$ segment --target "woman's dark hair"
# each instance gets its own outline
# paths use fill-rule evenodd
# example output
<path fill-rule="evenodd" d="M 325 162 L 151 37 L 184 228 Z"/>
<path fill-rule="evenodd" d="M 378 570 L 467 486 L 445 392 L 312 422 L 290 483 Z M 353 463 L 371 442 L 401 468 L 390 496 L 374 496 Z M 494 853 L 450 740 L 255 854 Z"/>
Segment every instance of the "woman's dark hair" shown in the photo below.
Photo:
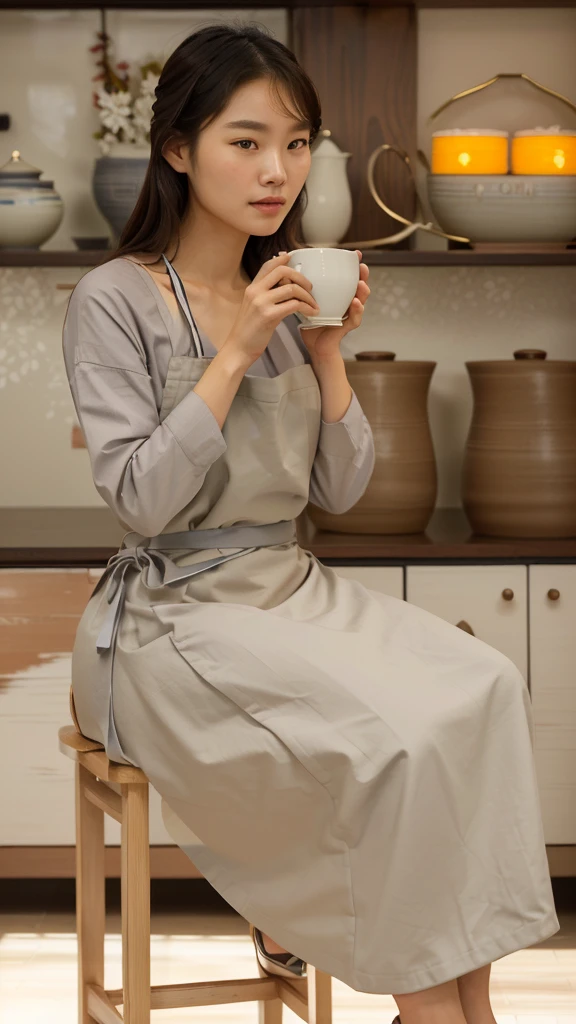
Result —
<path fill-rule="evenodd" d="M 315 87 L 290 50 L 266 31 L 254 25 L 236 24 L 204 27 L 188 36 L 169 57 L 163 68 L 156 91 L 150 130 L 151 154 L 146 176 L 134 209 L 119 238 L 117 248 L 105 258 L 105 262 L 120 256 L 154 254 L 158 259 L 178 232 L 189 198 L 187 174 L 175 171 L 161 153 L 166 141 L 175 136 L 187 143 L 193 156 L 200 131 L 219 116 L 238 87 L 261 78 L 269 79 L 281 104 L 281 88 L 285 90 L 293 106 L 288 112 L 309 122 L 311 143 L 318 134 L 321 123 L 320 103 Z M 267 236 L 250 235 L 244 251 L 242 263 L 250 278 L 254 277 L 264 262 L 280 250 L 289 251 L 299 246 L 300 221 L 305 202 L 305 186 L 277 232 Z"/>

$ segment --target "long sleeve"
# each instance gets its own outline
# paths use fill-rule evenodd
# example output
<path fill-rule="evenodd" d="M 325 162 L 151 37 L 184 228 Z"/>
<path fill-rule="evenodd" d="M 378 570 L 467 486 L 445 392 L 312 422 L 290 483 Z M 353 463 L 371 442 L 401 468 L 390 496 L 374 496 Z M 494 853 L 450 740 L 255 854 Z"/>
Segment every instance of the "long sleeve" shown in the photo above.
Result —
<path fill-rule="evenodd" d="M 368 486 L 375 464 L 375 450 L 372 430 L 353 389 L 349 407 L 339 421 L 328 423 L 322 420 L 317 450 L 311 473 L 309 496 L 310 502 L 326 511 L 336 514 L 344 513 L 360 499 Z M 301 337 L 297 317 L 291 316 L 284 320 L 305 362 L 311 363 L 310 354 Z"/>
<path fill-rule="evenodd" d="M 227 446 L 217 421 L 208 406 L 193 390 L 160 422 L 157 401 L 132 312 L 120 288 L 110 291 L 84 285 L 84 277 L 71 295 L 63 330 L 64 356 L 75 408 L 86 442 L 96 489 L 125 527 L 147 536 L 157 535 L 198 492 L 212 463 L 224 453 Z"/>
<path fill-rule="evenodd" d="M 366 490 L 375 465 L 375 451 L 372 430 L 353 389 L 349 408 L 338 422 L 327 423 L 322 419 L 319 441 L 311 475 L 309 501 L 330 513 L 343 514 L 357 502 Z"/>

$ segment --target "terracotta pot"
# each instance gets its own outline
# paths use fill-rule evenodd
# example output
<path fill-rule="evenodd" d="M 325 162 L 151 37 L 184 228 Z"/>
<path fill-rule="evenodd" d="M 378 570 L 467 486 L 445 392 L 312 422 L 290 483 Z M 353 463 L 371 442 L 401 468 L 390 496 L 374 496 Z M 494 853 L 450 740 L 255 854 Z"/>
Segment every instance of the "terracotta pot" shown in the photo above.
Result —
<path fill-rule="evenodd" d="M 473 529 L 480 534 L 508 537 L 570 537 L 576 535 L 576 361 L 548 360 L 544 351 L 527 349 L 514 352 L 514 360 L 466 362 L 473 389 L 474 411 L 467 442 L 462 477 L 463 504 Z"/>
<path fill-rule="evenodd" d="M 390 352 L 368 351 L 356 353 L 355 360 L 346 360 L 347 375 L 373 431 L 376 459 L 372 477 L 364 494 L 350 510 L 338 515 L 326 512 L 309 503 L 306 510 L 317 528 L 344 533 L 393 534 L 419 533 L 425 530 L 434 509 L 437 490 L 437 474 L 431 435 L 427 415 L 427 400 L 430 382 L 436 363 L 419 361 L 395 361 L 395 354 Z"/>

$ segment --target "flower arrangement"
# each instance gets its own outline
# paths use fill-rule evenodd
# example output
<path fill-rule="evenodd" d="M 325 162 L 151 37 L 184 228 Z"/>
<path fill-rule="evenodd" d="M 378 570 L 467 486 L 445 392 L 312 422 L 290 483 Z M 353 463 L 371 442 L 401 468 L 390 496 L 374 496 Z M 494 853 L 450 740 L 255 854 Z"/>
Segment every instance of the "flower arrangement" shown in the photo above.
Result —
<path fill-rule="evenodd" d="M 162 68 L 160 63 L 153 60 L 139 66 L 139 79 L 137 83 L 131 82 L 129 71 L 130 65 L 125 61 L 117 62 L 114 68 L 110 53 L 111 39 L 104 29 L 97 33 L 98 42 L 89 49 L 91 53 L 101 55 L 96 63 L 102 69 L 91 80 L 102 83 L 93 91 L 93 105 L 98 111 L 101 129 L 93 133 L 93 138 L 98 139 L 102 155 L 108 155 L 113 147 L 120 142 L 142 147 L 150 143 L 150 125 L 156 88 Z"/>

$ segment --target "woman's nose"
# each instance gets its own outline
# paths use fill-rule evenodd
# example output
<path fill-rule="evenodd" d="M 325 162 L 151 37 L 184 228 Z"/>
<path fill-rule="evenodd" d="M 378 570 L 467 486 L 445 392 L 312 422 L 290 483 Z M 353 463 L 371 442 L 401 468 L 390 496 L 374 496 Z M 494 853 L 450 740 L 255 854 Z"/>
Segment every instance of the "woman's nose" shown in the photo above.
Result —
<path fill-rule="evenodd" d="M 283 184 L 286 179 L 286 172 L 282 161 L 279 156 L 270 156 L 266 162 L 261 174 L 261 180 L 265 183 Z"/>

